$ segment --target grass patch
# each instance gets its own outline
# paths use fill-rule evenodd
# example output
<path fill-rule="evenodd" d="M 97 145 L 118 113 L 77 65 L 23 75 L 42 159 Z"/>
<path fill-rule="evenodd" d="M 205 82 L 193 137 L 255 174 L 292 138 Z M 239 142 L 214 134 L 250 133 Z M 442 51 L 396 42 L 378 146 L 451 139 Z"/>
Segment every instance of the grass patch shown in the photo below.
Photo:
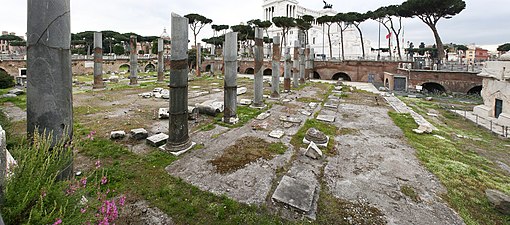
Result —
<path fill-rule="evenodd" d="M 303 138 L 305 137 L 306 133 L 310 128 L 314 128 L 322 132 L 326 135 L 330 137 L 330 140 L 326 150 L 325 149 L 325 153 L 329 155 L 333 155 L 337 153 L 333 150 L 335 145 L 334 136 L 335 136 L 337 132 L 337 128 L 333 125 L 322 122 L 315 119 L 308 119 L 295 135 L 292 138 L 290 143 L 297 149 L 301 148 L 305 148 L 308 146 L 307 145 L 303 143 Z"/>
<path fill-rule="evenodd" d="M 99 149 L 93 144 L 80 144 L 80 153 L 95 157 L 104 157 L 99 159 L 104 162 L 104 167 L 110 177 L 109 184 L 118 192 L 127 192 L 129 197 L 146 199 L 152 206 L 157 207 L 170 216 L 176 224 L 281 224 L 286 222 L 274 215 L 265 208 L 239 203 L 225 196 L 218 196 L 208 192 L 202 191 L 178 178 L 170 176 L 164 168 L 169 165 L 178 158 L 156 150 L 143 156 L 135 155 L 116 143 L 106 140 L 95 139 L 94 141 L 106 146 Z M 108 154 L 98 153 L 112 147 Z"/>
<path fill-rule="evenodd" d="M 2 105 L 4 103 L 9 102 L 22 109 L 26 110 L 27 104 L 27 98 L 26 94 L 21 94 L 16 97 L 0 98 L 0 105 Z M 11 88 L 7 89 L 0 89 L 0 96 L 8 93 L 8 92 L 13 89 Z"/>
<path fill-rule="evenodd" d="M 296 100 L 296 101 L 304 103 L 320 102 L 322 101 L 322 100 L 314 98 L 308 97 L 301 97 L 297 99 Z"/>
<path fill-rule="evenodd" d="M 284 154 L 287 148 L 283 143 L 269 143 L 262 139 L 253 137 L 247 137 L 239 140 L 233 145 L 225 149 L 224 153 L 219 157 L 215 159 L 210 161 L 216 168 L 216 171 L 222 174 L 232 173 L 259 159 L 271 160 L 276 154 Z"/>
<path fill-rule="evenodd" d="M 410 144 L 417 150 L 417 155 L 427 169 L 436 175 L 448 191 L 444 198 L 449 204 L 453 208 L 458 212 L 467 224 L 506 224 L 510 220 L 510 216 L 505 216 L 499 213 L 491 206 L 484 193 L 486 189 L 496 189 L 504 192 L 510 195 L 510 177 L 503 174 L 501 170 L 486 158 L 479 155 L 473 149 L 479 148 L 493 151 L 497 151 L 504 148 L 505 141 L 497 139 L 487 131 L 481 130 L 474 127 L 469 127 L 465 121 L 460 119 L 446 120 L 447 126 L 437 126 L 441 130 L 436 133 L 444 137 L 448 137 L 458 132 L 469 133 L 474 135 L 478 134 L 485 138 L 483 142 L 473 142 L 465 140 L 459 141 L 449 140 L 440 140 L 430 135 L 418 135 L 411 131 L 417 127 L 417 125 L 409 114 L 400 114 L 393 112 L 388 113 L 397 126 L 401 128 Z M 464 126 L 468 126 L 464 131 Z"/>
<path fill-rule="evenodd" d="M 400 188 L 402 189 L 400 189 L 403 194 L 408 197 L 413 201 L 417 203 L 421 202 L 421 199 L 417 193 L 416 194 L 415 188 L 407 185 L 405 185 Z"/>
<path fill-rule="evenodd" d="M 215 129 L 216 128 L 215 124 L 211 123 L 209 124 L 204 125 L 198 129 L 201 131 L 210 131 Z"/>
<path fill-rule="evenodd" d="M 237 109 L 237 115 L 239 119 L 238 123 L 234 124 L 234 125 L 226 123 L 221 121 L 223 117 L 223 113 L 218 114 L 216 117 L 216 124 L 226 127 L 232 128 L 236 128 L 244 126 L 247 123 L 251 120 L 255 118 L 263 112 L 262 110 L 257 109 L 246 106 L 238 106 Z M 265 110 L 270 109 L 272 105 L 268 104 Z"/>

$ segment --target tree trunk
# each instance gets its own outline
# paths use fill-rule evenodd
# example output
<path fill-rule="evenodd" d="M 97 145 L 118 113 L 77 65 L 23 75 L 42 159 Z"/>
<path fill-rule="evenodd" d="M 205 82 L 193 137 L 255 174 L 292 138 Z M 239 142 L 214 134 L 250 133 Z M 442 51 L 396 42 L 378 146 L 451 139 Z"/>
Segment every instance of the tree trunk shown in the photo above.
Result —
<path fill-rule="evenodd" d="M 361 44 L 362 52 L 362 56 L 364 60 L 365 57 L 365 53 L 364 44 L 363 35 L 361 29 L 360 30 L 359 25 L 360 24 L 356 25 L 355 26 L 359 32 L 360 34 Z"/>
<path fill-rule="evenodd" d="M 342 61 L 345 61 L 344 46 L 344 38 L 343 33 L 344 29 L 340 26 L 340 30 L 341 40 L 340 45 L 341 55 Z"/>
<path fill-rule="evenodd" d="M 436 45 L 438 53 L 438 57 L 442 64 L 443 61 L 445 57 L 444 48 L 442 41 L 435 25 L 431 24 L 427 24 L 431 29 L 433 31 L 436 42 Z"/>
<path fill-rule="evenodd" d="M 331 25 L 329 25 L 328 28 L 328 35 L 329 47 L 330 53 L 330 57 L 331 59 L 333 55 L 332 52 L 332 46 L 330 33 L 330 29 Z"/>
<path fill-rule="evenodd" d="M 401 17 L 399 20 L 399 26 L 398 33 L 395 28 L 392 20 L 390 20 L 391 26 L 391 30 L 392 28 L 394 35 L 395 33 L 397 47 L 398 57 L 399 55 L 399 60 L 402 60 L 401 50 L 400 45 L 400 41 L 399 37 L 401 30 L 402 26 Z"/>
<path fill-rule="evenodd" d="M 388 37 L 388 44 L 390 59 L 392 56 L 391 41 L 391 35 L 389 39 Z M 391 32 L 390 28 L 385 24 L 383 23 L 384 26 L 387 30 L 388 34 L 392 33 Z"/>

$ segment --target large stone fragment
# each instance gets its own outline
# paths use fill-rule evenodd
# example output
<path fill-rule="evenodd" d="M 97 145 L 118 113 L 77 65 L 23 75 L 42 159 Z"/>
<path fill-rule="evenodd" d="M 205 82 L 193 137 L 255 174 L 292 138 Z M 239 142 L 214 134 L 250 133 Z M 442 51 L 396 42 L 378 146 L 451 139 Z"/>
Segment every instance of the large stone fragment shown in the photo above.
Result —
<path fill-rule="evenodd" d="M 335 122 L 335 118 L 336 120 L 335 116 L 327 115 L 319 115 L 317 118 L 317 120 L 325 122 L 331 123 Z"/>
<path fill-rule="evenodd" d="M 310 143 L 306 151 L 305 155 L 310 158 L 318 160 L 316 159 L 318 159 L 322 158 L 323 154 L 321 150 L 319 148 L 314 142 L 310 142 Z"/>
<path fill-rule="evenodd" d="M 300 123 L 303 121 L 300 119 L 295 117 L 287 116 L 280 116 L 280 121 L 291 123 Z"/>
<path fill-rule="evenodd" d="M 147 138 L 148 136 L 148 132 L 144 128 L 140 128 L 138 129 L 134 129 L 130 131 L 130 137 L 136 140 L 142 140 Z"/>
<path fill-rule="evenodd" d="M 112 133 L 111 131 L 110 138 L 110 139 L 115 140 L 119 139 L 123 139 L 126 135 L 127 134 L 123 131 L 113 131 Z"/>
<path fill-rule="evenodd" d="M 245 87 L 238 87 L 236 93 L 237 91 L 237 95 L 242 95 L 246 93 L 247 92 L 247 88 Z"/>
<path fill-rule="evenodd" d="M 427 134 L 431 134 L 433 131 L 433 127 L 427 124 L 421 124 L 419 127 L 419 128 L 413 130 L 413 132 L 417 133 L 418 134 L 422 134 L 426 133 Z"/>
<path fill-rule="evenodd" d="M 486 189 L 486 195 L 488 199 L 494 206 L 498 211 L 506 215 L 510 215 L 510 196 L 507 195 L 501 192 L 496 190 L 492 190 L 488 189 L 487 191 Z"/>
<path fill-rule="evenodd" d="M 308 129 L 305 135 L 305 140 L 307 140 L 309 142 L 313 142 L 316 144 L 327 144 L 328 142 L 328 137 L 322 132 L 314 128 L 309 128 L 311 129 Z"/>
<path fill-rule="evenodd" d="M 298 180 L 288 176 L 284 176 L 280 182 L 273 195 L 272 198 L 275 201 L 283 203 L 303 212 L 308 212 L 312 209 L 312 205 L 315 191 L 316 190 L 316 186 L 302 180 Z"/>
<path fill-rule="evenodd" d="M 188 106 L 188 120 L 197 120 L 199 116 L 199 109 L 195 107 L 191 106 Z"/>
<path fill-rule="evenodd" d="M 169 117 L 169 108 L 160 108 L 158 112 L 158 118 L 161 119 L 168 119 Z"/>
<path fill-rule="evenodd" d="M 161 133 L 152 136 L 148 138 L 147 139 L 147 144 L 148 144 L 155 147 L 159 147 L 166 144 L 169 137 L 169 136 L 163 133 Z"/>
<path fill-rule="evenodd" d="M 11 90 L 7 93 L 11 94 L 18 95 L 24 94 L 24 90 L 18 89 L 16 88 Z"/>
<path fill-rule="evenodd" d="M 268 112 L 269 113 L 262 113 L 255 118 L 258 120 L 264 120 L 271 116 L 272 115 Z"/>
<path fill-rule="evenodd" d="M 269 135 L 269 137 L 275 138 L 277 139 L 281 139 L 285 134 L 285 132 L 281 130 L 276 130 L 272 131 Z"/>

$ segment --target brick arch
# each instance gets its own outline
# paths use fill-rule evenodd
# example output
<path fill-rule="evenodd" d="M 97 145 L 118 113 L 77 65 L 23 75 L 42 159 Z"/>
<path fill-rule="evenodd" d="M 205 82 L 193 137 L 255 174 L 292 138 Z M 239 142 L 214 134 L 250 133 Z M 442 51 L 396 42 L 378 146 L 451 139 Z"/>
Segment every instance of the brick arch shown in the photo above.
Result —
<path fill-rule="evenodd" d="M 127 67 L 128 68 L 127 72 L 130 72 L 130 65 L 128 64 L 120 64 L 118 68 L 118 72 L 119 70 L 120 72 L 122 67 Z"/>
<path fill-rule="evenodd" d="M 321 75 L 319 75 L 321 74 L 316 71 L 313 71 L 313 77 L 311 78 L 316 79 L 322 79 Z"/>
<path fill-rule="evenodd" d="M 150 68 L 152 71 L 152 72 L 156 71 L 156 66 L 154 64 L 151 63 L 147 64 L 144 68 L 144 72 L 149 70 Z"/>
<path fill-rule="evenodd" d="M 440 83 L 442 82 L 436 82 L 430 81 L 432 82 L 426 82 L 421 85 L 422 86 L 424 91 L 426 91 L 436 93 L 444 93 L 448 91 L 445 87 L 445 86 Z"/>
<path fill-rule="evenodd" d="M 266 76 L 271 76 L 272 74 L 272 68 L 265 68 L 267 69 L 263 70 L 263 75 Z"/>
<path fill-rule="evenodd" d="M 338 80 L 343 79 L 345 81 L 352 81 L 352 79 L 350 75 L 344 72 L 338 72 L 333 75 L 332 80 Z"/>
<path fill-rule="evenodd" d="M 246 74 L 254 74 L 255 72 L 254 68 L 248 67 L 250 68 L 248 68 L 243 72 Z"/>
<path fill-rule="evenodd" d="M 481 95 L 481 90 L 482 92 L 483 86 L 481 85 L 477 85 L 472 87 L 467 91 L 467 94 L 477 95 Z"/>

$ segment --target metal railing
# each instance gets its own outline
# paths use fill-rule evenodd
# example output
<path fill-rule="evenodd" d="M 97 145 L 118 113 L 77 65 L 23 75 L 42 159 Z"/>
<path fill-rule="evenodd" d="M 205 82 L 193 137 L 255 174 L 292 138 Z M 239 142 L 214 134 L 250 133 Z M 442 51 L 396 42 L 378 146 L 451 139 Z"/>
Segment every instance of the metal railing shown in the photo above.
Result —
<path fill-rule="evenodd" d="M 481 126 L 489 130 L 494 133 L 503 137 L 508 138 L 509 136 L 510 127 L 498 124 L 491 119 L 488 119 L 475 114 L 470 111 L 462 110 L 453 110 L 454 113 L 462 112 L 464 118 L 473 122 L 478 126 Z"/>

